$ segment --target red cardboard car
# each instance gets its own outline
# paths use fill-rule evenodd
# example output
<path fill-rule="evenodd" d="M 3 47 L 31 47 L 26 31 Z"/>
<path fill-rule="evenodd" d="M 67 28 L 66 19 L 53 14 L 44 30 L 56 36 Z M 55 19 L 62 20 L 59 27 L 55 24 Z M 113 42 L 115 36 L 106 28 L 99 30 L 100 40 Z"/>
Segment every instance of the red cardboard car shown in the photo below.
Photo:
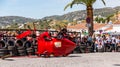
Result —
<path fill-rule="evenodd" d="M 39 41 L 37 41 L 38 43 L 37 48 L 37 52 L 35 53 L 39 56 L 41 55 L 48 56 L 52 56 L 50 55 L 55 56 L 57 56 L 55 57 L 60 56 L 67 56 L 68 55 L 75 49 L 76 45 L 75 43 L 71 41 L 66 38 L 59 39 L 55 38 L 51 38 L 51 35 L 50 37 L 49 32 L 44 32 L 41 34 L 40 35 L 37 40 Z M 31 32 L 29 29 L 28 31 L 26 31 L 16 37 L 19 39 L 20 39 L 32 33 Z M 44 37 L 47 37 L 52 39 L 50 40 L 45 40 Z"/>
<path fill-rule="evenodd" d="M 45 32 L 41 34 L 38 39 L 38 46 L 37 55 L 43 55 L 52 56 L 50 55 L 55 56 L 67 56 L 68 55 L 75 49 L 76 45 L 76 44 L 66 38 L 59 39 L 55 38 L 53 38 L 50 40 L 45 40 L 44 37 L 46 37 L 50 38 L 49 33 L 47 32 Z"/>

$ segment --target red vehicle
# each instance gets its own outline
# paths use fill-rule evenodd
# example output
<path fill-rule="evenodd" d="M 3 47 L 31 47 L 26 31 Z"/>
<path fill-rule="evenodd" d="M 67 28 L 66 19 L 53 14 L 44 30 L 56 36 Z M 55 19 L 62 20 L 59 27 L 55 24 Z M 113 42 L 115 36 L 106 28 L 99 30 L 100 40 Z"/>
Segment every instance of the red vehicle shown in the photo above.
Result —
<path fill-rule="evenodd" d="M 36 54 L 39 56 L 43 56 L 41 55 L 48 56 L 56 56 L 54 57 L 61 56 L 67 56 L 68 55 L 75 49 L 76 45 L 75 43 L 71 41 L 66 38 L 58 39 L 53 37 L 53 39 L 49 34 L 49 32 L 44 32 L 41 34 L 40 35 L 37 40 L 39 41 L 37 41 L 38 43 L 37 50 Z M 16 37 L 20 38 L 19 37 L 21 38 L 21 35 L 23 36 L 27 36 L 23 34 L 25 34 L 25 33 L 20 35 Z M 45 37 L 50 38 L 52 39 L 50 40 L 45 40 Z M 31 32 L 28 32 L 30 31 L 26 32 L 27 34 Z"/>
<path fill-rule="evenodd" d="M 38 39 L 38 47 L 37 54 L 40 55 L 46 55 L 51 56 L 49 55 L 58 56 L 66 56 L 72 52 L 76 46 L 75 43 L 74 43 L 71 41 L 65 38 L 60 39 L 54 38 L 53 38 L 50 40 L 45 40 L 44 37 L 46 37 L 50 38 L 49 33 L 47 32 L 45 32 L 41 34 Z"/>

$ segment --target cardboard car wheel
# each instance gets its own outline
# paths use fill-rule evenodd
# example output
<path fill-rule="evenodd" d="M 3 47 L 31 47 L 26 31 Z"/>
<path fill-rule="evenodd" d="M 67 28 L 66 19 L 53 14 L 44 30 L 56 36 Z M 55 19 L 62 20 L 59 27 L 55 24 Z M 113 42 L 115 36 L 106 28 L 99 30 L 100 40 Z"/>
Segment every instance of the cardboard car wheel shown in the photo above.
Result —
<path fill-rule="evenodd" d="M 50 57 L 54 57 L 54 54 L 50 54 Z"/>
<path fill-rule="evenodd" d="M 62 56 L 65 57 L 69 55 L 69 53 L 64 55 Z"/>
<path fill-rule="evenodd" d="M 38 56 L 36 57 L 41 57 L 41 55 L 39 54 L 35 54 Z"/>

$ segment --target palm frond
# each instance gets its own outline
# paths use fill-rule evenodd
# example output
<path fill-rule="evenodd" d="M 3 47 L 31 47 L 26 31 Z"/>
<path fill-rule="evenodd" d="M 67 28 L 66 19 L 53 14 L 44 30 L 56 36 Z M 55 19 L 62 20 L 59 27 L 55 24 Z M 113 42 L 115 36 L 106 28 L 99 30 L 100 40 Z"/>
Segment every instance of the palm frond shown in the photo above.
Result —
<path fill-rule="evenodd" d="M 73 5 L 78 4 L 83 4 L 82 1 L 83 0 L 73 0 L 73 1 L 65 6 L 64 10 L 66 10 L 69 6 L 71 9 Z"/>
<path fill-rule="evenodd" d="M 96 1 L 97 0 L 92 0 L 91 4 L 94 4 Z"/>
<path fill-rule="evenodd" d="M 105 6 L 106 4 L 104 0 L 103 0 L 102 1 Z"/>
<path fill-rule="evenodd" d="M 72 9 L 72 1 L 71 3 L 67 4 L 64 9 L 65 10 L 70 6 Z"/>

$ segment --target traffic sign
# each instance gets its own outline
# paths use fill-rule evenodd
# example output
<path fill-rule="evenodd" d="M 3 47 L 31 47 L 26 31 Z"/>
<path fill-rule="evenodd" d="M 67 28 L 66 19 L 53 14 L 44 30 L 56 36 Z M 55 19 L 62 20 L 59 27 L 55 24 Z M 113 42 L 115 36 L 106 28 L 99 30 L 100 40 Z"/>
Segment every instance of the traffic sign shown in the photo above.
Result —
<path fill-rule="evenodd" d="M 88 18 L 87 16 L 86 21 L 89 25 L 91 21 L 90 17 L 89 16 Z"/>

